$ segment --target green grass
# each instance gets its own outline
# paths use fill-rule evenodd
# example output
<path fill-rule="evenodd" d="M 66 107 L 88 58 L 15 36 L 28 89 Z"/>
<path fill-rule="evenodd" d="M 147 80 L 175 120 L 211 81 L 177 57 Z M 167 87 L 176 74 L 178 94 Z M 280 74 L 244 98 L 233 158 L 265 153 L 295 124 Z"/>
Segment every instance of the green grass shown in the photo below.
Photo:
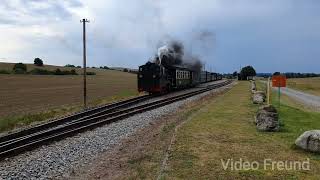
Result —
<path fill-rule="evenodd" d="M 22 127 L 30 124 L 35 122 L 39 122 L 54 118 L 56 118 L 67 113 L 74 112 L 80 110 L 80 108 L 78 107 L 72 107 L 70 108 L 63 108 L 51 110 L 44 112 L 32 114 L 28 114 L 20 116 L 11 116 L 3 118 L 0 119 L 0 132 L 2 132 L 14 129 L 18 127 Z"/>
<path fill-rule="evenodd" d="M 62 106 L 61 108 L 57 108 L 45 111 L 38 113 L 27 114 L 15 116 L 9 116 L 2 118 L 0 118 L 0 133 L 6 131 L 8 131 L 14 129 L 18 127 L 23 127 L 27 125 L 29 125 L 36 122 L 42 122 L 46 121 L 50 119 L 56 118 L 82 110 L 82 106 L 76 105 L 74 106 Z M 124 100 L 130 98 L 135 97 L 139 95 L 136 91 L 124 90 L 119 93 L 113 96 L 97 100 L 98 101 L 89 102 L 88 107 L 92 107 L 110 103 L 117 101 Z"/>
<path fill-rule="evenodd" d="M 285 133 L 279 133 L 279 137 L 283 139 L 287 142 L 291 142 L 287 144 L 289 145 L 296 140 L 296 138 L 304 132 L 309 130 L 320 129 L 320 113 L 318 112 L 312 112 L 301 107 L 300 106 L 296 107 L 292 106 L 293 102 L 291 102 L 291 99 L 287 97 L 283 98 L 281 98 L 281 104 L 279 109 L 278 97 L 276 93 L 273 93 L 272 98 L 272 103 L 277 109 L 279 113 L 280 120 L 283 125 L 280 130 Z"/>
<path fill-rule="evenodd" d="M 207 105 L 196 113 L 191 120 L 185 123 L 179 130 L 177 136 L 177 140 L 173 147 L 173 152 L 170 153 L 169 166 L 169 170 L 166 174 L 165 179 L 320 179 L 320 164 L 319 155 L 308 153 L 298 149 L 294 145 L 294 141 L 303 131 L 311 129 L 320 128 L 319 121 L 320 117 L 318 113 L 313 113 L 307 112 L 288 106 L 284 104 L 280 110 L 280 115 L 281 119 L 284 124 L 280 132 L 266 133 L 258 132 L 253 122 L 255 113 L 258 109 L 258 105 L 253 105 L 250 98 L 251 94 L 249 90 L 250 87 L 248 82 L 241 82 L 226 94 L 212 101 Z M 237 160 L 241 158 L 250 162 L 255 161 L 262 163 L 264 159 L 271 159 L 277 161 L 303 161 L 311 157 L 311 171 L 276 171 L 260 169 L 256 171 L 239 171 L 223 170 L 220 159 L 229 159 L 230 158 Z"/>

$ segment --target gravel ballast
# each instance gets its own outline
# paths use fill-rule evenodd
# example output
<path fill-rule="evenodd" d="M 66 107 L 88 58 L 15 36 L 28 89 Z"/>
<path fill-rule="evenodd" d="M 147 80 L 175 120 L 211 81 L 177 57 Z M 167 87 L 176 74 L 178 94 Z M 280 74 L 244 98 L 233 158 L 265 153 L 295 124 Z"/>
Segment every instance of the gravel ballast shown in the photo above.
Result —
<path fill-rule="evenodd" d="M 70 174 L 78 168 L 80 168 L 89 162 L 100 153 L 107 151 L 116 145 L 121 144 L 121 140 L 131 135 L 140 129 L 146 127 L 153 122 L 160 119 L 164 115 L 175 112 L 180 107 L 186 103 L 196 100 L 210 93 L 221 91 L 226 88 L 232 86 L 232 84 L 225 87 L 198 95 L 185 100 L 173 103 L 147 112 L 141 113 L 117 122 L 89 131 L 77 135 L 36 149 L 2 161 L 0 163 L 0 179 L 45 179 L 68 178 Z"/>

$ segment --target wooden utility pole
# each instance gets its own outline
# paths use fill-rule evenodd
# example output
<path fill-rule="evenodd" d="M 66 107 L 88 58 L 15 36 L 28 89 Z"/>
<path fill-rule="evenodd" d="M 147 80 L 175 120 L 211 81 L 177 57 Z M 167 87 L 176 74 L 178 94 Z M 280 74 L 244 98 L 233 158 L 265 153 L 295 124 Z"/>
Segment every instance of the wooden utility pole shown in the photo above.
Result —
<path fill-rule="evenodd" d="M 81 21 L 79 22 L 83 23 L 83 91 L 84 105 L 84 109 L 88 108 L 87 107 L 87 95 L 86 78 L 86 22 L 90 22 L 86 19 L 79 20 Z"/>

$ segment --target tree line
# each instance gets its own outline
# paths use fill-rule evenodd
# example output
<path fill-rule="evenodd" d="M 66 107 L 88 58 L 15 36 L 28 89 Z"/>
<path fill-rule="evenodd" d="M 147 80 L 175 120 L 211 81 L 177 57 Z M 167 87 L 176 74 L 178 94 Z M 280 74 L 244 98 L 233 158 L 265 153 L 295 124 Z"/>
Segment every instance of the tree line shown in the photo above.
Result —
<path fill-rule="evenodd" d="M 320 77 L 320 74 L 314 73 L 298 73 L 288 72 L 284 73 L 276 72 L 272 74 L 275 75 L 283 75 L 287 77 L 285 78 L 305 78 L 316 77 Z"/>

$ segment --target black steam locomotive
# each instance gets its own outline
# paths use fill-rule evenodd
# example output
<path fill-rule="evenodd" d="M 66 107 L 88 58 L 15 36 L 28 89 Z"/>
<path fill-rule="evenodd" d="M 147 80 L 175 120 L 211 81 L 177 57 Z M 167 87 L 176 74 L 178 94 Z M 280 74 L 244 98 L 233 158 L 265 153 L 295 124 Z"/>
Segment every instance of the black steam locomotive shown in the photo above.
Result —
<path fill-rule="evenodd" d="M 205 71 L 197 71 L 190 69 L 186 67 L 176 65 L 164 66 L 162 64 L 147 62 L 146 64 L 139 67 L 138 74 L 138 92 L 148 92 L 152 94 L 169 92 L 175 89 L 181 89 L 186 88 L 193 87 L 201 83 L 209 82 L 223 79 L 222 76 L 218 74 Z"/>

